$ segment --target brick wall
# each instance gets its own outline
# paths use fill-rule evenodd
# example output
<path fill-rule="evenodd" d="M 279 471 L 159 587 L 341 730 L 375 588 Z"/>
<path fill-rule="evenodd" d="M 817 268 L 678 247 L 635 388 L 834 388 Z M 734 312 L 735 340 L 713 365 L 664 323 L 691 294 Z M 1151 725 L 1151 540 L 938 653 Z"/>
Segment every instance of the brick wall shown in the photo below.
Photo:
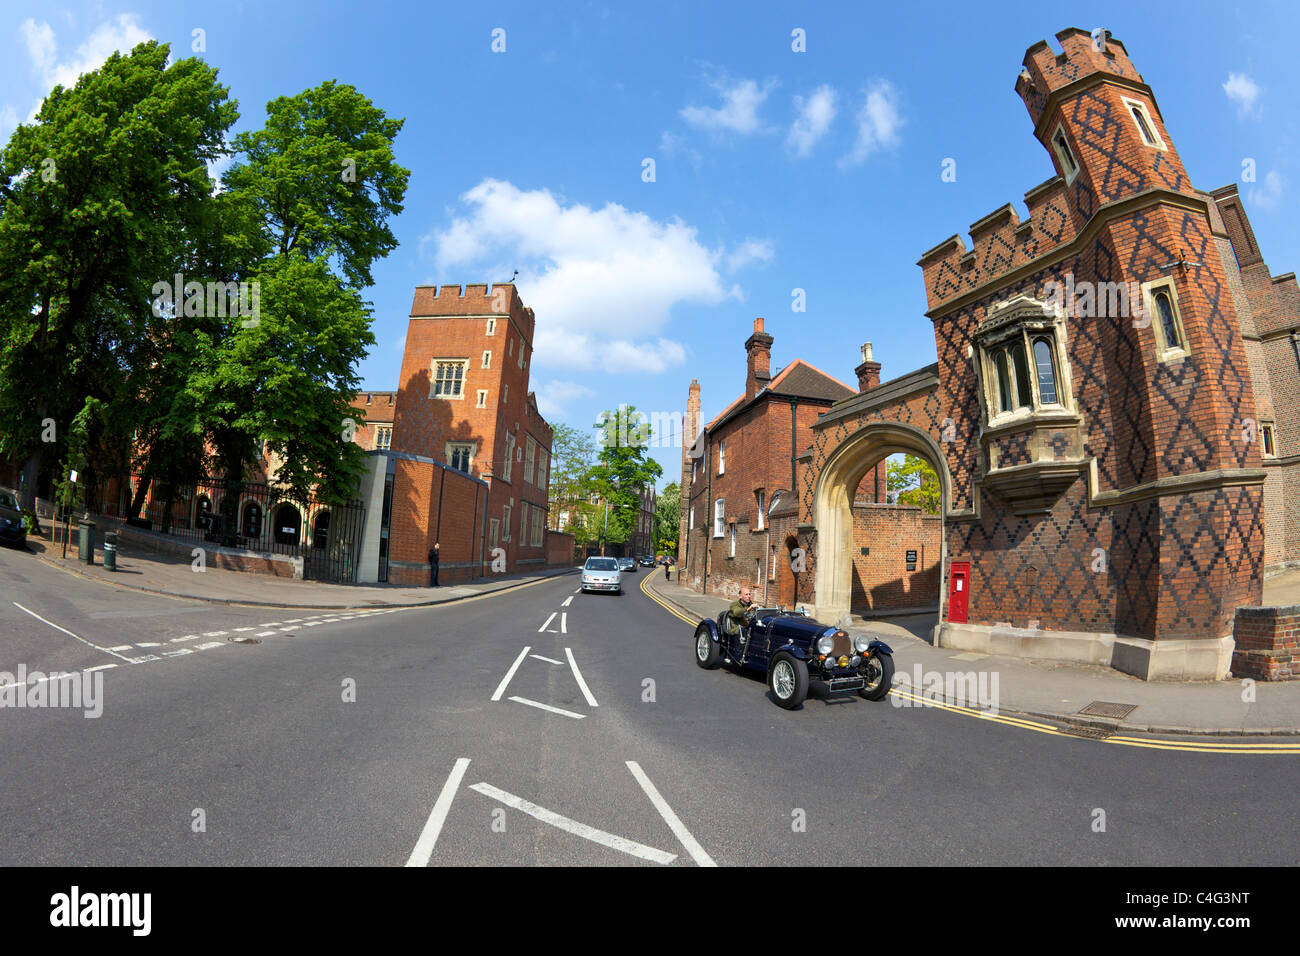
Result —
<path fill-rule="evenodd" d="M 942 518 L 937 515 L 926 515 L 919 507 L 855 502 L 853 509 L 854 533 L 853 580 L 853 612 L 858 613 L 898 609 L 937 608 L 939 600 L 940 562 L 942 550 Z M 907 551 L 917 551 L 915 571 L 907 571 Z"/>
<path fill-rule="evenodd" d="M 1232 659 L 1232 673 L 1235 677 L 1262 680 L 1283 680 L 1300 678 L 1300 606 L 1280 607 L 1240 607 L 1236 609 L 1233 631 L 1235 646 Z"/>
<path fill-rule="evenodd" d="M 423 585 L 429 581 L 428 553 L 436 539 L 440 545 L 439 583 L 453 583 L 483 576 L 491 559 L 486 550 L 482 552 L 484 564 L 480 565 L 482 510 L 487 491 L 483 484 L 453 469 L 422 461 L 399 459 L 395 462 L 389 544 L 389 581 L 396 584 Z"/>

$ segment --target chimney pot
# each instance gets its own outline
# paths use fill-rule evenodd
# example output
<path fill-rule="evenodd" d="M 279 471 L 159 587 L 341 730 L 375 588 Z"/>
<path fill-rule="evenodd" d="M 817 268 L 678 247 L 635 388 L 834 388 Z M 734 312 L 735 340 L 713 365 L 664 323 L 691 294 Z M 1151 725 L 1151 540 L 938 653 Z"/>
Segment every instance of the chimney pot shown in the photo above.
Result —
<path fill-rule="evenodd" d="M 862 361 L 865 362 L 873 361 L 873 356 L 872 343 L 866 342 L 861 347 L 861 353 Z"/>
<path fill-rule="evenodd" d="M 764 332 L 764 317 L 757 317 L 754 321 L 753 332 Z"/>

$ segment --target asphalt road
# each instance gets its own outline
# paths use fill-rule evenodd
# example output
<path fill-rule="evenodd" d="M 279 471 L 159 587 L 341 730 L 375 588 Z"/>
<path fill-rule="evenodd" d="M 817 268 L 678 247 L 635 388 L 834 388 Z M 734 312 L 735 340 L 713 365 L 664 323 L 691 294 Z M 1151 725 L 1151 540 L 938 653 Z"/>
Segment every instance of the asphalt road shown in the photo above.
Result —
<path fill-rule="evenodd" d="M 1300 755 L 1221 754 L 1110 745 L 932 709 L 846 697 L 810 700 L 794 713 L 774 706 L 761 679 L 694 664 L 691 627 L 639 592 L 644 571 L 630 576 L 623 596 L 578 594 L 576 574 L 457 604 L 397 611 L 309 613 L 181 602 L 93 584 L 41 564 L 28 553 L 0 549 L 0 671 L 103 668 L 103 716 L 87 719 L 81 710 L 0 707 L 0 863 L 84 865 L 481 865 L 1080 864 L 1300 864 L 1300 840 L 1291 824 L 1300 777 Z"/>

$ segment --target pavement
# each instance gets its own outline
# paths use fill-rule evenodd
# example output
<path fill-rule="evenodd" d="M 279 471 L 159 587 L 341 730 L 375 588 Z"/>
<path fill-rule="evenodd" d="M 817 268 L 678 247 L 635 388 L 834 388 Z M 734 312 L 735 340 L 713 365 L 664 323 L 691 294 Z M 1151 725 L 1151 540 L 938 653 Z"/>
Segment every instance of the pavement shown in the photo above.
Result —
<path fill-rule="evenodd" d="M 849 627 L 850 633 L 877 636 L 892 647 L 896 666 L 895 688 L 900 687 L 899 675 L 905 674 L 916 691 L 931 685 L 930 674 L 944 677 L 944 692 L 925 693 L 921 696 L 960 710 L 1008 712 L 1075 726 L 1082 732 L 1239 736 L 1300 736 L 1300 681 L 1244 683 L 1240 680 L 1185 682 L 1145 681 L 1104 666 L 977 654 L 931 644 L 935 614 L 876 619 Z M 693 620 L 714 617 L 731 603 L 717 596 L 700 594 L 656 573 L 646 576 L 645 583 L 655 595 Z M 957 677 L 951 685 L 947 676 L 974 673 L 977 685 L 997 692 L 972 701 L 949 692 L 962 684 Z M 1133 706 L 1124 718 L 1107 718 L 1078 713 L 1096 701 Z M 1287 588 L 1300 587 L 1289 575 L 1269 580 Z"/>
<path fill-rule="evenodd" d="M 437 588 L 382 584 L 343 585 L 207 567 L 198 572 L 186 557 L 153 551 L 126 543 L 119 545 L 116 572 L 104 569 L 101 534 L 93 565 L 78 562 L 76 527 L 64 558 L 61 528 L 57 540 L 48 526 L 44 526 L 45 537 L 28 536 L 27 547 L 39 560 L 77 576 L 119 588 L 218 604 L 329 610 L 437 605 L 518 587 L 549 577 L 577 573 L 574 567 L 550 568 L 534 572 L 494 575 L 467 583 L 445 584 Z"/>

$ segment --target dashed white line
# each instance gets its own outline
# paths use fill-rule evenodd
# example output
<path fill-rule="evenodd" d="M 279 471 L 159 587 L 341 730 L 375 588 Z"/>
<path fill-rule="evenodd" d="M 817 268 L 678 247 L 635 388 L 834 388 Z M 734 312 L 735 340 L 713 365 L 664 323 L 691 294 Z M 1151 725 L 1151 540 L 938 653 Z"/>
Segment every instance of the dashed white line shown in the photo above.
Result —
<path fill-rule="evenodd" d="M 237 633 L 240 633 L 254 630 L 254 627 L 242 627 L 240 628 L 236 628 L 233 630 Z"/>
<path fill-rule="evenodd" d="M 139 642 L 136 646 L 140 648 L 151 648 L 160 646 L 160 642 Z"/>
<path fill-rule="evenodd" d="M 107 664 L 99 665 L 94 667 L 86 668 L 85 671 L 86 673 L 102 670 L 118 667 L 117 663 L 109 663 Z"/>
<path fill-rule="evenodd" d="M 546 631 L 552 621 L 556 616 L 557 612 L 552 612 L 545 622 L 538 630 L 539 633 Z"/>
<path fill-rule="evenodd" d="M 265 628 L 276 627 L 280 626 L 281 622 L 270 622 L 257 625 Z"/>
<path fill-rule="evenodd" d="M 551 658 L 536 654 L 530 654 L 531 657 L 557 665 L 562 665 L 563 662 Z"/>
<path fill-rule="evenodd" d="M 596 700 L 590 691 L 584 679 L 579 670 L 572 652 L 570 648 L 565 648 L 566 655 L 576 680 L 584 696 L 587 700 L 590 706 L 594 707 L 598 706 Z"/>
<path fill-rule="evenodd" d="M 553 706 L 517 696 L 512 696 L 509 700 L 561 715 L 576 719 L 584 719 L 586 715 L 576 713 L 559 708 Z"/>
<path fill-rule="evenodd" d="M 271 630 L 260 632 L 255 635 L 257 637 L 263 637 L 272 636 L 278 632 Z"/>
<path fill-rule="evenodd" d="M 163 657 L 174 657 L 188 655 L 194 653 L 194 650 L 189 648 L 182 648 L 163 652 Z"/>
<path fill-rule="evenodd" d="M 561 607 L 566 607 L 570 605 L 573 596 L 571 595 L 565 599 L 562 603 Z"/>
<path fill-rule="evenodd" d="M 717 865 L 688 830 L 679 818 L 667 803 L 636 761 L 626 761 L 626 765 L 643 789 L 656 809 L 698 866 L 713 867 Z"/>
<path fill-rule="evenodd" d="M 115 652 L 128 650 L 132 649 L 132 645 L 120 645 L 115 647 L 109 648 L 98 648 L 109 652 Z"/>
<path fill-rule="evenodd" d="M 224 636 L 229 632 L 222 630 L 218 630 L 220 631 L 206 632 L 202 636 L 209 637 L 213 637 Z"/>
<path fill-rule="evenodd" d="M 213 642 L 209 642 L 195 646 L 195 650 L 202 650 L 225 646 L 224 642 L 217 641 Z"/>
<path fill-rule="evenodd" d="M 458 758 L 438 797 L 413 850 L 406 864 L 407 867 L 422 867 L 427 866 L 457 790 L 470 762 L 469 758 Z"/>
<path fill-rule="evenodd" d="M 560 633 L 567 634 L 567 612 L 561 612 L 561 629 Z"/>
<path fill-rule="evenodd" d="M 676 855 L 665 852 L 578 822 L 485 783 L 478 783 L 469 788 L 508 806 L 528 814 L 538 820 L 596 843 L 638 858 L 666 865 L 676 860 Z"/>
<path fill-rule="evenodd" d="M 525 646 L 508 671 L 490 699 L 493 701 L 499 701 L 513 676 L 524 659 L 531 649 L 530 646 Z"/>
<path fill-rule="evenodd" d="M 16 602 L 12 602 L 14 606 L 33 617 L 87 645 L 98 650 L 101 650 L 128 661 L 133 660 L 111 649 L 100 647 L 68 630 L 44 618 L 32 611 L 24 607 Z"/>

